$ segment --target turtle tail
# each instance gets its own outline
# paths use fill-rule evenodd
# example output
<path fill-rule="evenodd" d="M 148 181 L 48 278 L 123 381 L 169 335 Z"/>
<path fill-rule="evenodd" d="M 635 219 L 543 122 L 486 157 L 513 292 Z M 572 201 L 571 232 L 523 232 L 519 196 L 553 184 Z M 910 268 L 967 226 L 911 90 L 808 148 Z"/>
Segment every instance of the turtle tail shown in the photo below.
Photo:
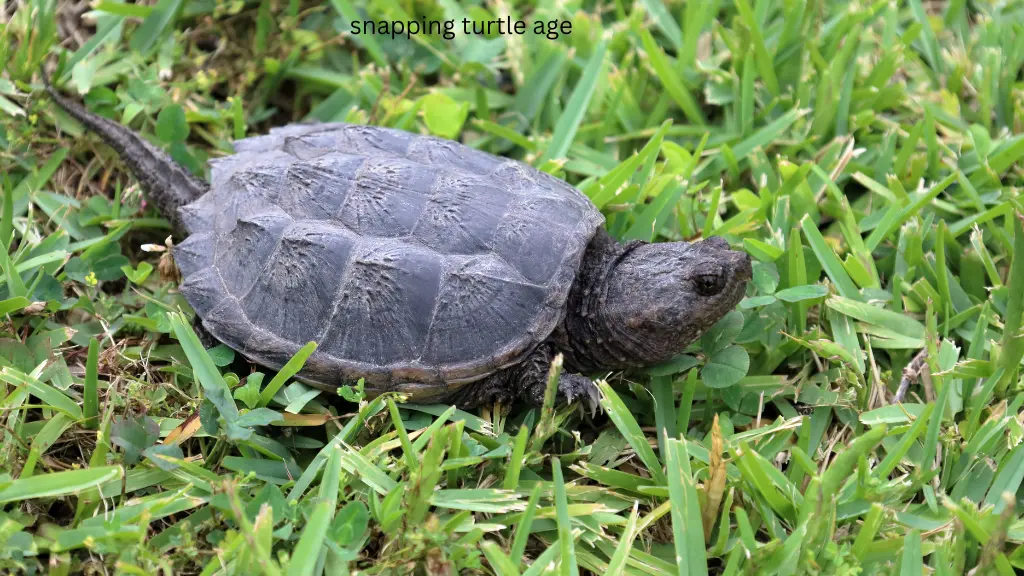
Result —
<path fill-rule="evenodd" d="M 58 106 L 98 135 L 115 150 L 140 183 L 149 201 L 155 204 L 161 215 L 169 220 L 177 233 L 186 234 L 178 209 L 202 196 L 208 189 L 208 184 L 195 176 L 161 150 L 133 131 L 120 124 L 90 112 L 81 104 L 66 97 L 53 87 L 45 71 L 40 70 L 47 93 Z"/>

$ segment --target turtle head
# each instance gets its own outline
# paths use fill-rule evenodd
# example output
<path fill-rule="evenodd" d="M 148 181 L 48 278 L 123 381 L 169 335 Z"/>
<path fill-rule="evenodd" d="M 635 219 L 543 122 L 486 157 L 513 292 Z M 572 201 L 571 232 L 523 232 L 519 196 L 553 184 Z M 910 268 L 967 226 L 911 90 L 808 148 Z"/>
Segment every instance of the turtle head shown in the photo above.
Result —
<path fill-rule="evenodd" d="M 727 242 L 718 236 L 694 243 L 677 242 L 630 245 L 618 259 L 606 278 L 600 313 L 605 329 L 613 334 L 620 364 L 644 366 L 660 363 L 680 353 L 701 334 L 734 308 L 744 295 L 746 286 L 752 275 L 751 259 L 745 252 L 731 250 Z"/>

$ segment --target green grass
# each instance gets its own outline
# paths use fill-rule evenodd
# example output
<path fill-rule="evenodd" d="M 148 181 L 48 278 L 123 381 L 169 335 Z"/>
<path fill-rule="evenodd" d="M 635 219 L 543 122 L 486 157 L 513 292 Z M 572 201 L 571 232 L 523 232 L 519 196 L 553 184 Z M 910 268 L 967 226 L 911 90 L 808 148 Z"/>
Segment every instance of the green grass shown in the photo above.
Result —
<path fill-rule="evenodd" d="M 1001 574 L 1024 570 L 1022 383 L 1024 275 L 1021 187 L 1024 182 L 1024 2 L 612 1 L 244 2 L 93 3 L 88 24 L 58 28 L 54 0 L 26 0 L 0 24 L 0 167 L 3 196 L 0 244 L 0 570 L 15 572 L 162 574 L 581 574 Z M 180 162 L 204 176 L 206 160 L 230 153 L 231 140 L 303 119 L 371 123 L 461 139 L 471 146 L 531 163 L 578 186 L 606 213 L 608 230 L 620 239 L 676 241 L 717 233 L 755 257 L 754 279 L 743 302 L 688 352 L 646 374 L 613 374 L 601 383 L 603 412 L 591 421 L 575 408 L 489 406 L 474 412 L 364 397 L 357 382 L 336 397 L 292 381 L 312 345 L 277 375 L 256 371 L 225 346 L 203 350 L 164 248 L 170 225 L 142 205 L 140 190 L 110 149 L 48 103 L 36 72 L 43 61 L 60 65 L 54 81 L 94 110 L 143 132 Z M 554 41 L 539 36 L 395 38 L 347 35 L 349 18 L 488 20 L 505 15 L 529 21 L 569 20 L 573 33 Z M 892 402 L 904 368 L 923 349 L 924 375 L 911 383 L 902 404 Z"/>

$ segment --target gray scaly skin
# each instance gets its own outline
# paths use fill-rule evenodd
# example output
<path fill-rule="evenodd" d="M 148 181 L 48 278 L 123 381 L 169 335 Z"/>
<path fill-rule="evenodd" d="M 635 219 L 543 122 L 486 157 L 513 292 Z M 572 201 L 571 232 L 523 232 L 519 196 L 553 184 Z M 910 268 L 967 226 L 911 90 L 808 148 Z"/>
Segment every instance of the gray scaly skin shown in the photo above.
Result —
<path fill-rule="evenodd" d="M 543 401 L 549 367 L 555 354 L 563 353 L 565 369 L 558 384 L 561 401 L 584 400 L 594 409 L 599 395 L 594 382 L 582 374 L 641 368 L 667 361 L 684 350 L 698 336 L 735 307 L 744 294 L 746 283 L 751 277 L 751 263 L 748 254 L 731 250 L 722 238 L 709 238 L 697 243 L 674 242 L 658 243 L 634 242 L 623 246 L 601 228 L 589 243 L 569 295 L 564 314 L 551 335 L 520 362 L 455 390 L 417 400 L 450 402 L 466 408 L 496 400 L 509 402 L 518 398 L 537 405 Z M 99 135 L 120 154 L 160 213 L 171 221 L 180 240 L 184 233 L 178 209 L 203 195 L 210 187 L 131 130 L 87 111 L 83 106 L 62 96 L 46 82 L 50 97 L 67 112 Z"/>

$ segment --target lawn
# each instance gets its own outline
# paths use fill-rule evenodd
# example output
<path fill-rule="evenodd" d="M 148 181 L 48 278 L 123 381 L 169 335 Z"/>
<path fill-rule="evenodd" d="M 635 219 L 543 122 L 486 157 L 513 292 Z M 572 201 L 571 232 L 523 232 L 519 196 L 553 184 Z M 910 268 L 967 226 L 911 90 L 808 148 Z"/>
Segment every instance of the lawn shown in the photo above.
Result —
<path fill-rule="evenodd" d="M 655 0 L 284 1 L 266 0 L 60 3 L 26 0 L 0 7 L 0 159 L 3 199 L 0 229 L 0 571 L 56 574 L 479 574 L 514 575 L 895 574 L 1014 574 L 1024 570 L 1022 381 L 1024 297 L 1024 169 L 1024 1 Z M 381 125 L 449 138 L 533 165 L 577 186 L 606 214 L 608 231 L 620 240 L 677 241 L 719 235 L 754 258 L 754 275 L 743 301 L 683 355 L 643 373 L 600 374 L 601 409 L 493 405 L 467 412 L 446 406 L 409 404 L 394 396 L 366 398 L 357 382 L 334 395 L 294 380 L 312 343 L 278 373 L 254 366 L 223 345 L 206 349 L 191 327 L 194 314 L 178 293 L 167 222 L 156 214 L 116 153 L 49 102 L 38 70 L 46 65 L 59 89 L 97 113 L 137 129 L 199 176 L 237 140 L 291 122 L 319 120 Z M 415 22 L 430 33 L 397 33 L 390 21 Z M 366 21 L 387 21 L 387 33 L 368 34 Z"/>

